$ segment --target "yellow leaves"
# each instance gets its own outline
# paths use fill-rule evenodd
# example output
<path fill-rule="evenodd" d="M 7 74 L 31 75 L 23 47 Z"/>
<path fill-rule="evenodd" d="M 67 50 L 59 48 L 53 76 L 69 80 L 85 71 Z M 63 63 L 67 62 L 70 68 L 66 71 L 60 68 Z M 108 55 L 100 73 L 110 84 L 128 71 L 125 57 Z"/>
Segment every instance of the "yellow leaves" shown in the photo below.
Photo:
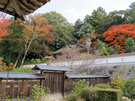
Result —
<path fill-rule="evenodd" d="M 118 75 L 114 78 L 113 79 L 111 82 L 114 86 L 114 88 L 118 89 L 122 87 L 123 87 L 124 83 L 125 85 L 125 80 L 123 80 L 119 77 L 119 73 L 116 74 Z"/>
<path fill-rule="evenodd" d="M 11 70 L 14 64 L 12 63 L 8 64 L 10 65 L 8 67 L 5 62 L 4 64 L 2 61 L 3 58 L 0 58 L 0 71 L 7 71 Z"/>
<path fill-rule="evenodd" d="M 42 37 L 46 35 L 45 34 L 42 34 L 38 35 L 38 37 Z"/>

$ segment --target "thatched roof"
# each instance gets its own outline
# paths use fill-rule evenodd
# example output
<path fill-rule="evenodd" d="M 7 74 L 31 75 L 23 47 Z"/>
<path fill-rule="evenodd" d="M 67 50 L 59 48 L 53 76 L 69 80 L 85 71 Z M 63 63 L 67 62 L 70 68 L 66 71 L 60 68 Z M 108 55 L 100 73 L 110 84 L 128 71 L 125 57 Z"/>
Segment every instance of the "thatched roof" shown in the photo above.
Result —
<path fill-rule="evenodd" d="M 0 0 L 0 11 L 1 11 L 14 16 L 17 17 L 22 18 L 20 19 L 25 20 L 25 15 L 27 15 L 34 12 L 36 10 L 40 7 L 44 5 L 45 4 L 51 0 Z"/>

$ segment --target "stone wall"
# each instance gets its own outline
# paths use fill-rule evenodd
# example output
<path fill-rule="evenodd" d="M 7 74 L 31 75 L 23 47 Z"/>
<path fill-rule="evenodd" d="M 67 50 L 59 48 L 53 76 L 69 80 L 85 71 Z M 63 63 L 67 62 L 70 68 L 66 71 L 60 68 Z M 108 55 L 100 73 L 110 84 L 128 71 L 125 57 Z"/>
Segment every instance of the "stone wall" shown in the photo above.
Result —
<path fill-rule="evenodd" d="M 74 69 L 74 73 L 77 74 L 80 72 L 81 74 L 83 72 L 87 74 L 92 75 L 92 74 L 95 75 L 93 74 L 98 75 L 107 75 L 111 77 L 115 77 L 117 74 L 118 72 L 120 76 L 122 79 L 132 79 L 134 77 L 135 73 L 135 65 L 125 64 L 121 65 L 114 65 L 100 66 L 88 66 L 90 67 L 86 66 L 81 67 L 83 66 L 80 67 L 82 68 L 78 67 Z"/>

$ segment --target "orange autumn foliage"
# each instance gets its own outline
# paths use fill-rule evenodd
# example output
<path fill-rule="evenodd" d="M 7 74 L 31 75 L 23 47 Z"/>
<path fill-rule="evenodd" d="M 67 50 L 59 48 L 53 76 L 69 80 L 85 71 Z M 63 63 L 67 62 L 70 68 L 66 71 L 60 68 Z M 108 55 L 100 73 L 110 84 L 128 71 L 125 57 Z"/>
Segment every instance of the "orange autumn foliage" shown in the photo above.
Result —
<path fill-rule="evenodd" d="M 99 36 L 99 34 L 95 33 L 91 33 L 93 34 L 89 36 L 90 38 L 94 39 L 92 36 L 92 35 L 95 36 L 95 38 Z M 97 41 L 92 41 L 92 44 L 95 46 L 97 43 Z M 84 38 L 83 38 L 78 41 L 83 42 L 84 42 Z"/>
<path fill-rule="evenodd" d="M 83 38 L 78 41 L 82 42 L 84 41 L 84 40 Z"/>
<path fill-rule="evenodd" d="M 53 36 L 53 34 L 49 31 L 53 28 L 52 25 L 48 24 L 45 18 L 42 18 L 38 15 L 34 16 L 36 17 L 30 15 L 29 18 L 31 18 L 27 20 L 24 22 L 20 24 L 25 27 L 23 30 L 23 34 L 22 34 L 24 38 L 28 39 L 27 38 L 29 39 L 27 40 L 32 40 L 38 37 L 44 37 L 45 35 L 46 39 L 47 37 L 49 41 L 52 41 L 53 40 L 55 36 Z"/>
<path fill-rule="evenodd" d="M 0 71 L 7 71 L 11 70 L 14 64 L 12 63 L 11 62 L 9 66 L 7 66 L 5 62 L 4 64 L 2 61 L 3 58 L 0 58 Z"/>
<path fill-rule="evenodd" d="M 10 26 L 10 19 L 6 17 L 6 14 L 2 14 L 1 16 L 0 14 L 0 40 L 2 40 L 2 37 L 6 36 L 8 31 L 9 31 L 7 27 Z"/>
<path fill-rule="evenodd" d="M 103 33 L 103 38 L 105 38 L 105 41 L 109 42 L 109 44 L 112 48 L 113 47 L 117 45 L 120 45 L 120 49 L 119 53 L 123 53 L 127 50 L 123 49 L 125 48 L 125 43 L 128 37 L 129 38 L 133 38 L 135 41 L 135 24 L 133 25 L 128 24 L 124 24 L 124 25 L 113 26 L 109 28 L 106 32 Z"/>

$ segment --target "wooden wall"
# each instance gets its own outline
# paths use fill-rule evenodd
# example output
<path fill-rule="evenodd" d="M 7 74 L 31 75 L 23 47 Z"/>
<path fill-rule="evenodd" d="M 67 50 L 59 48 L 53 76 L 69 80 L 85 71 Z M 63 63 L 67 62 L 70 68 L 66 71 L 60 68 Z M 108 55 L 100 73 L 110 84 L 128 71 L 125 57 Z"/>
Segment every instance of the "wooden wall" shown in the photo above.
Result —
<path fill-rule="evenodd" d="M 57 93 L 62 93 L 63 87 L 63 73 L 47 72 L 43 73 L 43 74 L 46 78 L 43 82 L 43 86 L 48 87 L 49 87 L 52 94 Z"/>
<path fill-rule="evenodd" d="M 63 77 L 63 73 L 52 73 L 48 72 L 43 74 L 46 78 L 47 79 L 43 80 L 43 87 L 46 86 L 44 87 L 49 87 L 51 92 L 51 94 L 58 94 L 58 93 L 63 96 L 64 96 L 63 93 L 64 90 L 64 93 L 67 94 L 70 92 L 72 84 L 73 84 L 73 81 L 77 82 L 79 80 L 75 79 L 68 79 L 64 81 L 66 82 L 63 82 L 64 78 Z M 12 81 L 8 82 L 4 82 L 0 83 L 0 94 L 3 94 L 5 92 L 8 94 L 6 95 L 10 95 L 10 98 L 17 98 L 17 96 L 21 96 L 21 92 L 23 91 L 24 92 L 24 96 L 26 97 L 30 97 L 32 86 L 38 86 L 40 85 L 40 81 L 24 81 L 23 85 L 22 86 L 22 82 Z M 82 79 L 86 81 L 84 82 L 88 84 L 88 86 L 93 86 L 99 83 L 105 83 L 105 84 L 109 82 L 110 82 L 108 78 L 93 78 L 89 79 Z M 64 87 L 65 91 L 64 89 L 63 91 L 63 87 Z M 65 86 L 62 85 L 65 84 Z"/>
<path fill-rule="evenodd" d="M 110 83 L 110 80 L 107 78 L 91 78 L 89 79 L 81 79 L 83 80 L 85 81 L 85 85 L 86 83 L 88 87 L 92 86 L 92 87 L 97 84 L 102 83 L 106 84 Z M 81 80 L 79 79 L 67 79 L 65 83 L 65 93 L 68 94 L 71 90 L 71 89 L 73 82 L 78 82 L 76 81 Z"/>
<path fill-rule="evenodd" d="M 23 87 L 22 84 L 22 82 L 18 81 L 20 82 L 14 81 L 10 81 L 8 82 L 2 82 L 2 84 L 0 90 L 1 95 L 2 94 L 6 92 L 7 93 L 5 94 L 10 96 L 10 98 L 14 99 L 12 98 L 17 98 L 17 96 L 21 96 L 24 95 L 25 97 L 29 97 L 31 93 L 31 90 L 33 86 L 39 86 L 40 82 L 41 81 L 26 81 L 23 83 Z M 21 95 L 21 92 L 23 92 L 25 93 Z"/>

